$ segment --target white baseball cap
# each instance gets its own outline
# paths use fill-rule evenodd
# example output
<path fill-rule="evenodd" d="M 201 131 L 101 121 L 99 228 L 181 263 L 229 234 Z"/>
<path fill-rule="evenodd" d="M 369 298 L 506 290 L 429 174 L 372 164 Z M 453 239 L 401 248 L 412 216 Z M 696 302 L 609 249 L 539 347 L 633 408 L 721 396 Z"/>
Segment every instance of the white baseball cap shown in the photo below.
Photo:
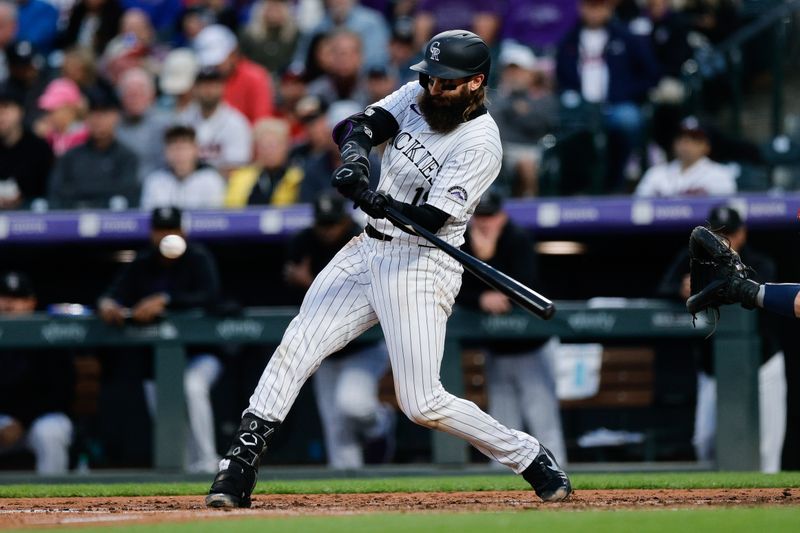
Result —
<path fill-rule="evenodd" d="M 499 61 L 502 67 L 506 67 L 511 65 L 515 65 L 526 70 L 533 70 L 537 65 L 537 58 L 531 49 L 527 46 L 512 42 L 504 43 L 499 57 Z"/>
<path fill-rule="evenodd" d="M 195 38 L 193 42 L 193 46 L 197 54 L 198 60 L 201 68 L 218 66 L 237 48 L 237 39 L 234 33 L 229 29 L 222 25 L 216 24 L 204 28 Z"/>
<path fill-rule="evenodd" d="M 164 61 L 161 71 L 159 82 L 159 86 L 162 92 L 169 95 L 179 95 L 187 93 L 192 87 L 195 81 L 199 68 L 198 62 L 194 52 L 188 48 L 178 48 L 169 52 Z"/>

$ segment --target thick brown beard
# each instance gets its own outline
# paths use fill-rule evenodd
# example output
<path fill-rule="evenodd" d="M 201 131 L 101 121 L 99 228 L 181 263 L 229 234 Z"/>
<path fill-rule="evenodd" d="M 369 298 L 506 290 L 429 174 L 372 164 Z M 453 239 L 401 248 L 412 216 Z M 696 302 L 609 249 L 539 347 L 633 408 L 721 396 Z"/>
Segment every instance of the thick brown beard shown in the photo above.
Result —
<path fill-rule="evenodd" d="M 467 110 L 473 102 L 474 96 L 468 91 L 463 93 L 452 99 L 436 98 L 432 96 L 428 90 L 423 90 L 418 97 L 418 104 L 424 118 L 432 130 L 438 133 L 450 133 L 466 120 L 465 115 Z"/>

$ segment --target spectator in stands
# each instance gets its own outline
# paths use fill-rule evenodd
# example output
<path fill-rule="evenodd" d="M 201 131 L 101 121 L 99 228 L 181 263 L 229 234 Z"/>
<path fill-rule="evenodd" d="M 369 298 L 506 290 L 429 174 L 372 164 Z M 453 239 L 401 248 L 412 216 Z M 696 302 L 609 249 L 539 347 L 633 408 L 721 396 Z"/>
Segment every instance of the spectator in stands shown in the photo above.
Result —
<path fill-rule="evenodd" d="M 608 135 L 607 190 L 622 191 L 626 187 L 624 182 L 626 167 L 635 168 L 635 160 L 631 157 L 635 150 L 641 147 L 643 132 L 643 119 L 640 105 L 645 99 L 649 90 L 657 83 L 660 76 L 658 65 L 648 44 L 632 35 L 623 24 L 613 18 L 613 4 L 611 0 L 579 0 L 580 21 L 566 36 L 559 46 L 557 53 L 557 78 L 563 101 L 578 98 L 601 113 L 603 127 Z"/>
<path fill-rule="evenodd" d="M 26 353 L 19 350 L 9 351 L 0 351 L 0 366 L 3 370 L 0 374 L 0 454 L 28 449 L 35 455 L 37 473 L 44 475 L 62 475 L 67 473 L 69 464 L 69 449 L 73 436 L 73 424 L 67 415 L 73 395 L 74 381 L 74 368 L 71 358 L 57 353 Z M 0 317 L 26 317 L 35 311 L 37 300 L 31 280 L 22 272 L 7 272 L 0 277 Z"/>
<path fill-rule="evenodd" d="M 201 161 L 194 131 L 191 127 L 180 125 L 169 127 L 163 135 L 163 141 L 167 166 L 152 172 L 144 180 L 141 203 L 142 209 L 150 210 L 157 207 L 174 206 L 184 209 L 216 208 L 222 207 L 225 194 L 225 181 L 217 170 Z"/>
<path fill-rule="evenodd" d="M 551 0 L 508 0 L 502 17 L 501 39 L 503 43 L 510 41 L 530 47 L 537 56 L 554 56 L 558 44 L 565 35 L 575 24 L 578 18 L 576 1 Z"/>
<path fill-rule="evenodd" d="M 152 74 L 143 69 L 136 67 L 125 71 L 120 80 L 118 87 L 123 113 L 117 129 L 117 138 L 137 155 L 139 164 L 139 181 L 164 164 L 164 134 L 171 121 L 170 116 L 155 107 L 155 84 Z"/>
<path fill-rule="evenodd" d="M 38 105 L 38 100 L 45 90 L 50 80 L 43 75 L 44 59 L 39 55 L 30 42 L 26 41 L 18 41 L 6 48 L 5 52 L 9 75 L 6 83 L 15 87 L 24 92 L 25 96 L 25 124 L 33 127 L 41 117 L 42 112 Z M 39 134 L 39 130 L 35 129 L 35 133 Z"/>
<path fill-rule="evenodd" d="M 538 196 L 538 170 L 541 159 L 542 149 L 536 144 L 544 135 L 554 132 L 558 124 L 558 101 L 552 92 L 546 73 L 529 47 L 509 42 L 500 55 L 501 77 L 498 91 L 501 96 L 492 107 L 492 114 L 498 124 L 503 144 L 504 164 L 512 179 L 511 187 L 516 197 Z"/>
<path fill-rule="evenodd" d="M 84 112 L 85 103 L 79 88 L 73 81 L 66 78 L 59 78 L 49 83 L 38 101 L 39 107 L 47 113 L 43 119 L 37 123 L 36 128 L 37 133 L 48 141 L 56 156 L 60 157 L 69 150 L 86 142 L 90 134 L 86 125 L 81 119 Z"/>
<path fill-rule="evenodd" d="M 676 159 L 668 163 L 659 164 L 648 169 L 635 191 L 635 196 L 660 196 L 664 197 L 686 195 L 730 195 L 736 193 L 737 188 L 735 173 L 730 167 L 715 162 L 708 158 L 710 144 L 707 133 L 695 117 L 689 117 L 682 122 L 680 131 L 674 143 Z"/>
<path fill-rule="evenodd" d="M 173 41 L 176 47 L 185 47 L 190 46 L 201 31 L 214 23 L 206 10 L 199 6 L 190 6 L 182 12 L 179 21 L 179 30 Z"/>
<path fill-rule="evenodd" d="M 295 55 L 295 63 L 305 63 L 313 40 L 316 36 L 338 30 L 347 30 L 356 34 L 361 42 L 370 44 L 364 49 L 363 68 L 386 65 L 388 58 L 389 28 L 387 23 L 381 14 L 372 9 L 359 5 L 358 0 L 326 0 L 326 12 L 321 22 L 309 33 L 304 35 Z"/>
<path fill-rule="evenodd" d="M 117 140 L 116 131 L 120 113 L 120 105 L 114 93 L 98 87 L 89 93 L 89 112 L 87 120 L 89 139 L 83 144 L 66 152 L 57 162 L 50 180 L 49 202 L 52 207 L 72 209 L 79 208 L 102 208 L 123 209 L 139 205 L 139 182 L 137 176 L 138 161 L 134 153 Z"/>
<path fill-rule="evenodd" d="M 193 89 L 199 69 L 194 51 L 188 48 L 175 48 L 166 56 L 162 66 L 159 81 L 159 88 L 168 100 L 165 105 L 174 115 L 179 116 L 186 111 L 193 101 Z"/>
<path fill-rule="evenodd" d="M 461 29 L 470 30 L 479 35 L 491 47 L 496 41 L 499 33 L 502 13 L 502 4 L 498 2 L 487 2 L 480 0 L 420 0 L 417 5 L 414 20 L 414 35 L 417 50 L 423 49 L 425 44 L 432 36 L 444 31 L 454 29 Z"/>
<path fill-rule="evenodd" d="M 289 121 L 291 129 L 291 137 L 293 142 L 301 142 L 305 133 L 303 125 L 300 121 L 295 111 L 298 103 L 302 98 L 306 96 L 306 84 L 304 80 L 302 72 L 293 71 L 290 67 L 281 77 L 278 86 L 278 91 L 275 111 L 277 117 L 283 118 Z"/>
<path fill-rule="evenodd" d="M 288 205 L 298 202 L 303 174 L 301 167 L 290 163 L 289 156 L 291 143 L 289 122 L 283 119 L 261 119 L 254 127 L 255 160 L 252 165 L 235 170 L 231 173 L 225 203 L 226 207 L 242 207 L 246 205 Z"/>
<path fill-rule="evenodd" d="M 567 460 L 555 383 L 554 360 L 558 342 L 556 337 L 537 341 L 500 340 L 486 343 L 485 348 L 488 353 L 486 371 L 489 414 L 508 427 L 526 427 L 528 431 L 536 433 L 540 441 L 551 450 L 559 463 L 564 464 Z M 480 201 L 466 233 L 464 250 L 532 288 L 541 286 L 537 277 L 536 258 L 531 240 L 524 230 L 511 222 L 502 207 L 502 199 L 496 191 L 488 191 Z M 502 315 L 511 312 L 513 305 L 505 295 L 486 286 L 474 276 L 464 276 L 458 303 L 490 315 Z"/>
<path fill-rule="evenodd" d="M 371 103 L 363 70 L 363 49 L 361 40 L 357 34 L 348 30 L 337 30 L 326 37 L 333 59 L 329 65 L 323 66 L 324 74 L 309 84 L 307 90 L 308 94 L 316 95 L 322 98 L 337 100 L 352 100 L 365 107 Z"/>
<path fill-rule="evenodd" d="M 262 66 L 269 72 L 275 74 L 283 73 L 289 65 L 295 52 L 300 34 L 292 14 L 288 0 L 260 0 L 253 5 L 249 22 L 239 34 L 241 51 L 244 55 Z"/>
<path fill-rule="evenodd" d="M 127 70 L 134 67 L 141 67 L 153 72 L 157 72 L 157 64 L 158 46 L 154 29 L 147 15 L 143 10 L 135 8 L 126 10 L 120 19 L 120 33 L 109 42 L 100 60 L 101 68 L 104 74 L 112 83 L 117 84 L 122 74 Z"/>
<path fill-rule="evenodd" d="M 165 40 L 173 33 L 182 10 L 182 0 L 118 0 L 126 10 L 135 9 L 143 11 L 147 16 L 150 24 L 161 38 Z"/>
<path fill-rule="evenodd" d="M 75 47 L 64 51 L 61 69 L 61 76 L 71 80 L 85 93 L 91 91 L 94 86 L 101 86 L 108 89 L 112 86 L 109 83 L 98 75 L 96 60 L 91 50 L 85 48 Z"/>
<path fill-rule="evenodd" d="M 683 7 L 683 11 L 687 16 L 692 29 L 704 35 L 714 44 L 720 43 L 741 25 L 739 16 L 740 4 L 739 0 L 685 0 Z"/>
<path fill-rule="evenodd" d="M 257 119 L 273 115 L 273 91 L 271 79 L 263 68 L 245 57 L 239 52 L 236 36 L 230 29 L 220 25 L 213 25 L 202 30 L 193 43 L 200 67 L 205 69 L 214 68 L 224 77 L 224 100 L 243 114 L 253 124 Z"/>
<path fill-rule="evenodd" d="M 181 210 L 175 207 L 162 207 L 154 210 L 151 219 L 151 246 L 138 252 L 134 261 L 125 267 L 97 303 L 101 319 L 110 324 L 121 325 L 128 319 L 138 324 L 152 324 L 168 312 L 189 309 L 208 309 L 217 303 L 220 287 L 219 277 L 213 256 L 200 244 L 187 242 L 185 251 L 177 257 L 167 257 L 159 248 L 163 238 L 176 235 L 184 238 Z M 190 430 L 189 453 L 187 470 L 191 472 L 212 472 L 217 470 L 218 459 L 214 435 L 214 422 L 210 399 L 210 390 L 223 370 L 217 357 L 202 350 L 193 350 L 184 374 L 184 383 Z M 143 377 L 152 376 L 152 370 Z M 155 401 L 150 404 L 152 413 Z M 153 390 L 146 383 L 146 390 Z"/>
<path fill-rule="evenodd" d="M 393 452 L 395 411 L 379 402 L 379 382 L 388 369 L 388 353 L 384 342 L 356 341 L 326 359 L 315 374 L 313 381 L 317 406 L 322 426 L 329 467 L 340 469 L 359 468 L 365 464 L 388 462 Z M 314 202 L 314 225 L 296 234 L 289 243 L 287 260 L 284 272 L 287 283 L 300 291 L 300 296 L 306 292 L 313 280 L 349 240 L 363 232 L 346 211 L 346 201 L 338 192 L 322 193 Z"/>
<path fill-rule="evenodd" d="M 97 58 L 101 55 L 110 41 L 114 38 L 118 31 L 122 14 L 122 9 L 118 0 L 80 0 L 72 7 L 66 27 L 58 37 L 57 42 L 58 48 L 67 48 L 76 47 L 91 51 Z"/>
<path fill-rule="evenodd" d="M 329 104 L 327 100 L 314 95 L 307 95 L 299 100 L 296 105 L 294 114 L 303 126 L 303 141 L 292 149 L 290 159 L 300 165 L 304 165 L 307 159 L 327 151 L 330 147 L 330 136 L 331 128 L 328 124 L 327 115 Z"/>
<path fill-rule="evenodd" d="M 399 87 L 396 78 L 390 73 L 386 67 L 373 67 L 368 70 L 366 78 L 366 87 L 368 95 L 367 101 L 371 103 L 377 102 L 390 94 Z"/>
<path fill-rule="evenodd" d="M 44 0 L 17 0 L 18 8 L 18 28 L 16 39 L 31 42 L 36 49 L 45 54 L 51 51 L 58 32 L 58 22 L 59 14 L 57 9 L 50 3 Z"/>
<path fill-rule="evenodd" d="M 244 115 L 223 101 L 224 81 L 221 73 L 216 68 L 204 68 L 197 74 L 194 90 L 194 102 L 177 117 L 179 122 L 193 127 L 197 134 L 197 141 L 200 148 L 200 157 L 207 163 L 213 166 L 226 177 L 232 169 L 248 164 L 251 160 L 252 148 L 252 135 L 250 125 Z"/>
<path fill-rule="evenodd" d="M 401 25 L 393 30 L 389 46 L 389 60 L 387 67 L 389 72 L 398 82 L 398 86 L 418 79 L 418 74 L 408 68 L 418 61 L 418 51 L 415 47 L 413 33 L 411 28 Z"/>
<path fill-rule="evenodd" d="M 695 353 L 698 359 L 697 386 L 697 401 L 693 443 L 698 460 L 707 461 L 713 460 L 715 451 L 716 421 L 716 383 L 710 350 L 705 350 Z M 707 227 L 722 235 L 729 241 L 731 248 L 741 256 L 743 262 L 754 269 L 754 280 L 763 283 L 774 281 L 776 269 L 772 260 L 747 244 L 747 228 L 738 211 L 728 205 L 717 205 L 709 213 Z M 690 297 L 691 289 L 688 249 L 684 246 L 669 266 L 658 286 L 657 295 L 664 298 L 677 299 L 683 304 Z M 763 320 L 759 327 L 763 340 L 767 340 L 771 335 L 770 326 Z M 776 350 L 767 349 L 770 357 Z M 765 346 L 775 345 L 771 342 L 764 342 Z"/>
<path fill-rule="evenodd" d="M 47 179 L 53 165 L 54 155 L 49 145 L 26 127 L 23 121 L 24 96 L 19 89 L 9 86 L 0 86 L 0 209 L 15 209 L 28 207 L 33 199 L 45 197 L 47 188 Z"/>
<path fill-rule="evenodd" d="M 5 49 L 13 43 L 17 32 L 17 5 L 9 0 L 0 0 L 0 83 L 4 83 L 8 77 L 8 67 Z"/>

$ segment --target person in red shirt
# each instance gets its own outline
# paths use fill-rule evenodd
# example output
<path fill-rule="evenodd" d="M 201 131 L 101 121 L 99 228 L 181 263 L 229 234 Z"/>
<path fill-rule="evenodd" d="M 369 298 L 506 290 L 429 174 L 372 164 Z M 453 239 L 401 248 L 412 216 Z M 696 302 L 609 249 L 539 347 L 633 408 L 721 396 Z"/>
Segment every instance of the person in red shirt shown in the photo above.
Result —
<path fill-rule="evenodd" d="M 221 25 L 212 25 L 203 29 L 196 37 L 193 44 L 201 68 L 213 67 L 222 73 L 226 79 L 223 99 L 246 116 L 251 124 L 261 118 L 273 116 L 273 91 L 271 77 L 263 67 L 249 60 L 240 54 L 236 36 L 230 29 Z"/>

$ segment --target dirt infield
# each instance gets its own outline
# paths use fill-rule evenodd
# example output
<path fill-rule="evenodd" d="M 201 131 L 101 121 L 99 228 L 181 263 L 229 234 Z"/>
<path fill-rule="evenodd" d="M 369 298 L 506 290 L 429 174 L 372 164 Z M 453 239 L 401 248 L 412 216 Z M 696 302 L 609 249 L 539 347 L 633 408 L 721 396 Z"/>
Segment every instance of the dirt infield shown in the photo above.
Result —
<path fill-rule="evenodd" d="M 50 525 L 120 523 L 140 522 L 145 523 L 214 519 L 234 516 L 247 517 L 354 514 L 382 512 L 428 512 L 433 511 L 456 512 L 492 510 L 557 509 L 572 510 L 638 508 L 687 508 L 730 506 L 757 506 L 800 505 L 800 489 L 661 489 L 657 490 L 580 490 L 567 502 L 556 504 L 542 504 L 531 491 L 458 492 L 438 493 L 429 492 L 407 493 L 272 495 L 256 495 L 251 509 L 228 511 L 206 509 L 201 496 L 154 497 L 0 499 L 0 528 Z"/>

